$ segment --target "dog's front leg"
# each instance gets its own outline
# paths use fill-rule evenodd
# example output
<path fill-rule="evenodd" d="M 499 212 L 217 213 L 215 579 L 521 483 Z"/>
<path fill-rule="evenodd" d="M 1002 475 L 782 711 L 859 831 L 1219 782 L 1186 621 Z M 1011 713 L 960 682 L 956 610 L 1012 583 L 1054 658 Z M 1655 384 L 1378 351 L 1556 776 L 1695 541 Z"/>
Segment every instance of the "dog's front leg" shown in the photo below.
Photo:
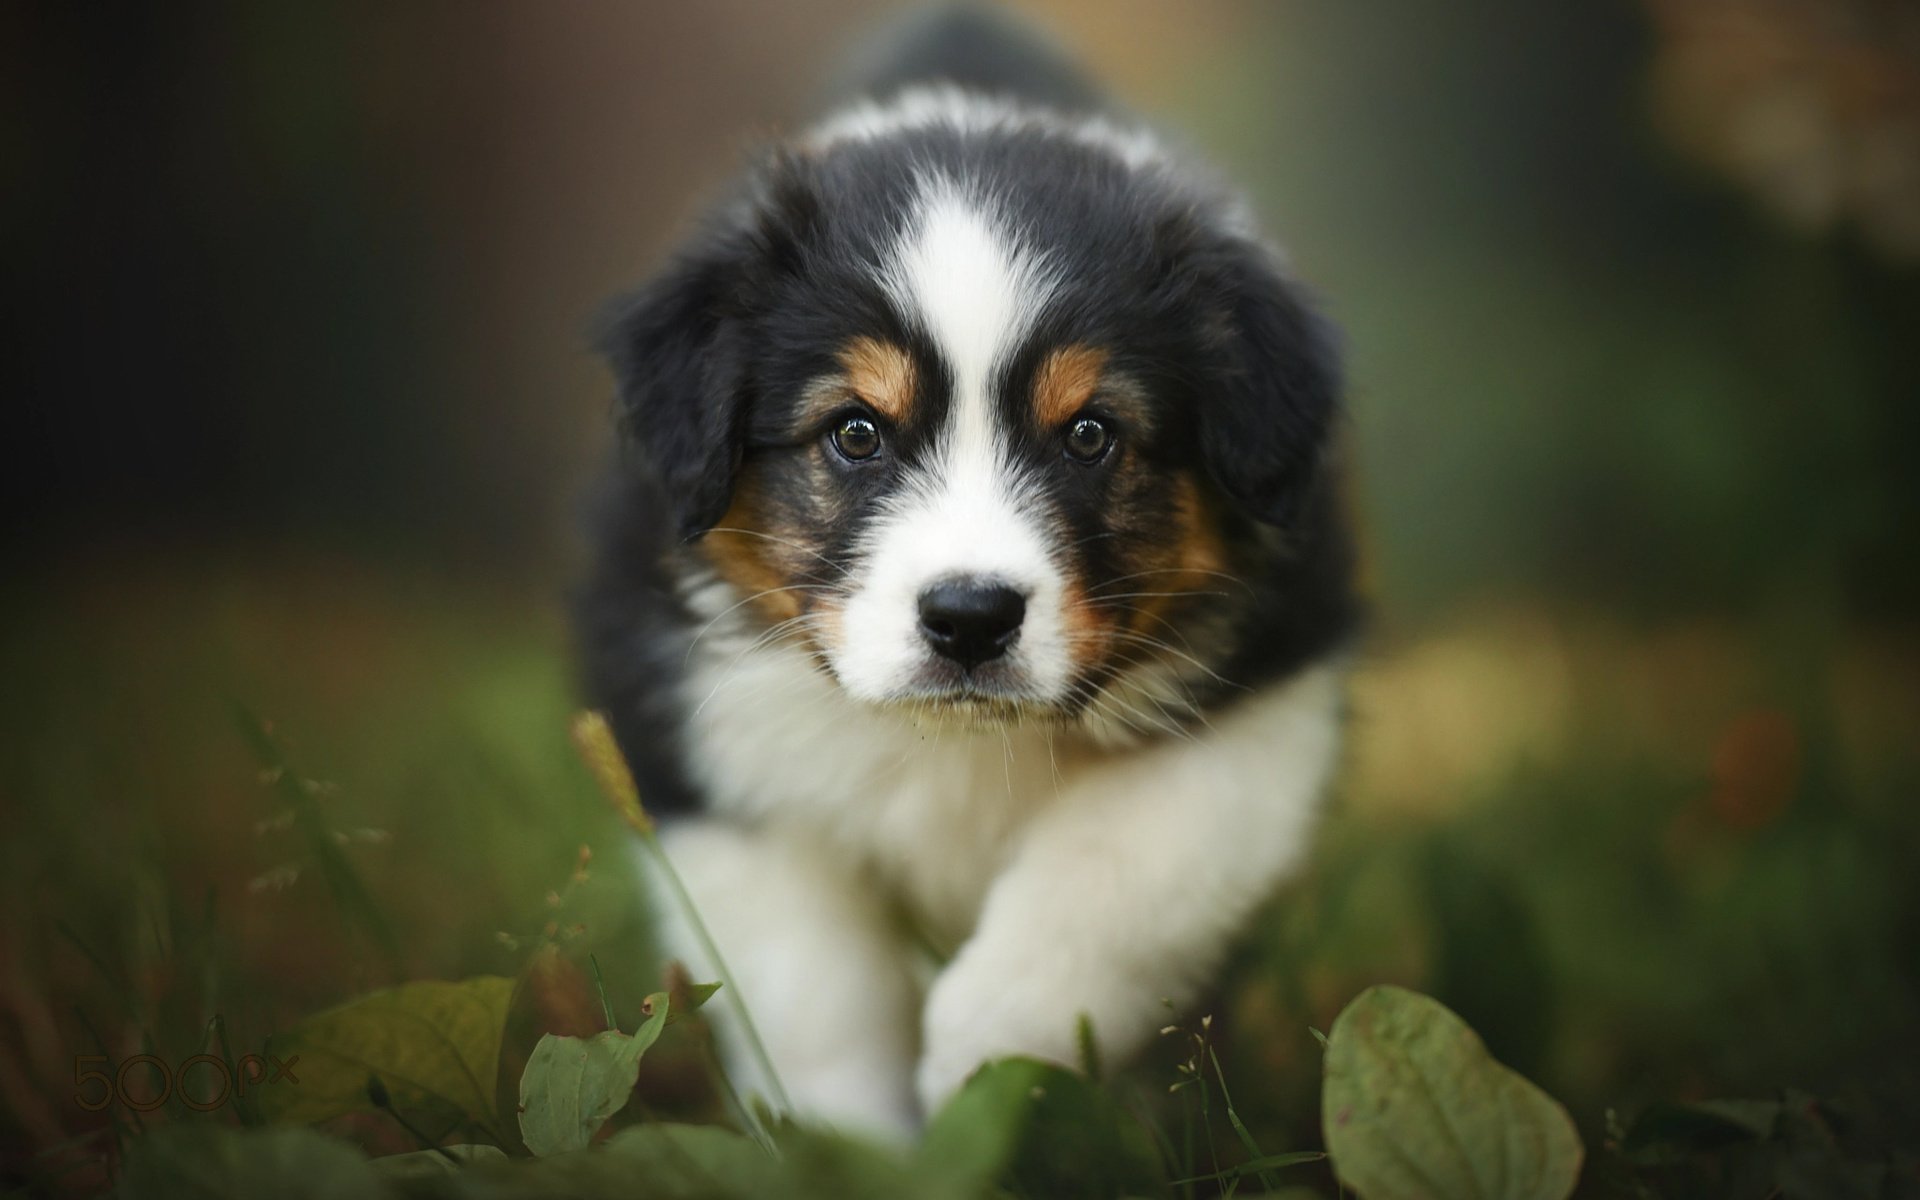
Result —
<path fill-rule="evenodd" d="M 923 1050 L 915 1082 L 923 1108 L 930 1114 L 985 1060 L 1017 1053 L 1073 1065 L 1079 1016 L 1089 1017 L 1100 1049 L 1118 1059 L 1131 1055 L 1168 1016 L 1163 999 L 1181 1007 L 1195 998 L 1247 916 L 1299 860 L 1336 754 L 1341 696 L 1339 673 L 1319 667 L 1216 716 L 1193 740 L 1172 739 L 1083 775 L 1029 828 L 1011 864 L 990 889 L 975 933 L 934 983 L 923 1016 Z"/>
<path fill-rule="evenodd" d="M 783 1089 L 799 1117 L 857 1132 L 904 1139 L 919 1125 L 911 1088 L 918 993 L 910 954 L 882 897 L 857 869 L 818 844 L 781 833 L 739 827 L 718 818 L 678 821 L 663 833 L 663 843 L 739 989 L 739 997 L 718 997 L 705 1008 L 714 1025 L 729 1074 L 742 1093 L 772 1102 Z M 685 961 L 696 979 L 718 979 L 719 973 L 678 900 L 657 878 L 653 890 L 666 952 Z M 743 1000 L 782 1088 L 777 1088 L 734 1010 L 734 1000 Z"/>

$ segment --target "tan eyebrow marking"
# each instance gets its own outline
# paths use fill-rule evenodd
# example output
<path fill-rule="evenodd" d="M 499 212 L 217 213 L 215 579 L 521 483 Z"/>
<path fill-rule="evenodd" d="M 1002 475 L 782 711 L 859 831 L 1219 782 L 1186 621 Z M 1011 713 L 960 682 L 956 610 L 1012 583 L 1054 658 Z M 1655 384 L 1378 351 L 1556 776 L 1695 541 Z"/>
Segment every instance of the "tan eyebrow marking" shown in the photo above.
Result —
<path fill-rule="evenodd" d="M 902 424 L 910 417 L 915 398 L 916 374 L 913 361 L 904 348 L 863 335 L 849 342 L 839 355 L 839 361 L 845 371 L 848 388 L 861 400 L 896 424 Z"/>
<path fill-rule="evenodd" d="M 1035 377 L 1033 392 L 1033 406 L 1040 428 L 1050 429 L 1063 424 L 1083 408 L 1099 387 L 1108 355 L 1106 351 L 1091 346 L 1073 345 L 1053 350 L 1042 363 Z"/>

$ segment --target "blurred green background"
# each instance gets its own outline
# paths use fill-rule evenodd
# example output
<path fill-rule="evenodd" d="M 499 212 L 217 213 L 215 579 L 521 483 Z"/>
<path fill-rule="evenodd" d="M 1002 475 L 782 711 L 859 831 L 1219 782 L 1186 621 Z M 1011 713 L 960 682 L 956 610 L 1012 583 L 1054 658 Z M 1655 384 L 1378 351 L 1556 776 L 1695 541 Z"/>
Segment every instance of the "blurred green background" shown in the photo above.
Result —
<path fill-rule="evenodd" d="M 1651 1100 L 1809 1092 L 1832 1099 L 1887 1145 L 1920 1141 L 1920 628 L 1920 482 L 1920 19 L 1909 4 L 1722 0 L 1555 4 L 1476 0 L 1441 7 L 1051 0 L 1027 8 L 1122 96 L 1238 179 L 1349 337 L 1356 458 L 1376 618 L 1357 685 L 1350 762 L 1315 869 L 1276 902 L 1220 1000 L 1237 1100 L 1270 1149 L 1317 1146 L 1318 1049 L 1310 1034 L 1368 982 L 1405 982 L 1454 1005 L 1504 1058 L 1563 1099 L 1592 1141 Z M 824 75 L 890 4 L 706 4 L 10 7 L 0 19 L 0 216 L 14 429 L 0 441 L 0 669 L 0 1183 L 32 1176 L 36 1153 L 104 1126 L 72 1100 L 75 1054 L 193 1053 L 213 1012 L 248 1046 L 302 1014 L 396 979 L 518 972 L 538 945 L 599 959 L 622 1006 L 653 983 L 620 831 L 566 745 L 572 693 L 562 598 L 578 564 L 575 499 L 608 440 L 608 384 L 582 333 L 597 302 L 643 275 L 754 144 L 804 120 Z M 356 919 L 235 725 L 235 702 L 268 721 L 378 915 Z"/>

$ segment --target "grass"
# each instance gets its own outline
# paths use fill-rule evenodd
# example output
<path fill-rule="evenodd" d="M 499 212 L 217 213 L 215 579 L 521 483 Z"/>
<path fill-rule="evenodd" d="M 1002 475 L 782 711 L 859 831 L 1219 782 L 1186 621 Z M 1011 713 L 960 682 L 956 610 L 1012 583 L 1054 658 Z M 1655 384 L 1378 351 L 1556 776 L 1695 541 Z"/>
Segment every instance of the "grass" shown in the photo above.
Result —
<path fill-rule="evenodd" d="M 1137 1088 L 1174 1160 L 1207 1189 L 1240 1185 L 1237 1162 L 1318 1147 L 1318 1030 L 1367 984 L 1390 981 L 1433 992 L 1480 1030 L 1494 1053 L 1564 1101 L 1593 1147 L 1605 1147 L 1610 1122 L 1658 1100 L 1775 1096 L 1788 1087 L 1831 1098 L 1894 1141 L 1920 1130 L 1920 1082 L 1897 1049 L 1920 1034 L 1916 928 L 1920 694 L 1911 639 L 1774 615 L 1643 627 L 1521 603 L 1378 639 L 1357 682 L 1352 762 L 1310 872 L 1275 903 L 1249 939 L 1205 1029 L 1184 1032 L 1113 1086 Z M 65 1186 L 105 1184 L 91 1151 L 156 1123 L 194 1119 L 177 1101 L 158 1113 L 80 1111 L 71 1100 L 74 1056 L 185 1058 L 212 1043 L 236 1058 L 303 1015 L 397 980 L 514 973 L 544 944 L 598 971 L 623 1029 L 658 979 L 635 904 L 631 836 L 596 795 L 565 734 L 573 702 L 555 606 L 471 581 L 432 580 L 347 562 L 218 560 L 73 569 L 8 591 L 0 785 L 15 834 L 0 847 L 0 1157 L 13 1184 L 77 1163 Z M 663 1067 L 642 1085 L 652 1112 L 713 1117 L 716 1100 Z M 391 1124 L 354 1130 L 384 1150 L 418 1148 Z M 232 702 L 262 718 L 255 746 L 234 729 Z"/>

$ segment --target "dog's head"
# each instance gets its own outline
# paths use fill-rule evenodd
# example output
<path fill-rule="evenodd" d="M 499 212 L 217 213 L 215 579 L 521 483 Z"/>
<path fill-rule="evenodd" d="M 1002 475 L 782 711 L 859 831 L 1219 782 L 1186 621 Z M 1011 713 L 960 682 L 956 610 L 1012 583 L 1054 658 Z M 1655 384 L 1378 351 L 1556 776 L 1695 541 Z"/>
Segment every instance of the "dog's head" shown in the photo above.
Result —
<path fill-rule="evenodd" d="M 680 537 L 737 589 L 747 608 L 810 650 L 850 696 L 878 704 L 922 705 L 979 720 L 1072 716 L 1135 662 L 1185 651 L 1179 626 L 1184 604 L 1229 587 L 1231 547 L 1270 525 L 1284 530 L 1311 487 L 1334 413 L 1338 374 L 1329 336 L 1266 250 L 1224 209 L 1111 147 L 1028 129 L 985 141 L 933 128 L 902 142 L 853 137 L 804 146 L 763 163 L 746 193 L 658 277 L 614 309 L 603 338 L 620 383 L 621 416 L 632 452 L 661 485 Z"/>

